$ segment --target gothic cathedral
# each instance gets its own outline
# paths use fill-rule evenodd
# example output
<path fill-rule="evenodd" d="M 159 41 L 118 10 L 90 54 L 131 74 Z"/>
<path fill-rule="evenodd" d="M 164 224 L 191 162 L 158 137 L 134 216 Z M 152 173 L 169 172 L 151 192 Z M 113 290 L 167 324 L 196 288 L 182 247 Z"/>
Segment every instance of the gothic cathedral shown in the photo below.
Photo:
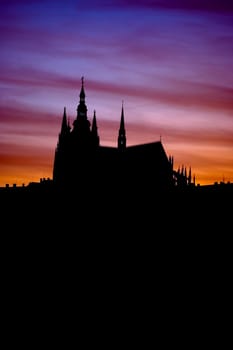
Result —
<path fill-rule="evenodd" d="M 93 182 L 97 186 L 111 186 L 111 188 L 122 186 L 126 188 L 136 186 L 135 189 L 142 188 L 165 189 L 171 187 L 173 180 L 173 159 L 167 156 L 161 141 L 131 146 L 127 146 L 126 134 L 124 116 L 124 109 L 122 105 L 117 145 L 116 147 L 110 147 L 102 146 L 99 139 L 96 115 L 95 110 L 91 124 L 88 118 L 85 100 L 84 79 L 82 78 L 79 104 L 77 107 L 77 116 L 71 127 L 67 118 L 66 109 L 65 107 L 54 159 L 53 178 L 54 182 L 57 186 L 64 187 L 81 188 L 84 186 L 92 186 Z"/>

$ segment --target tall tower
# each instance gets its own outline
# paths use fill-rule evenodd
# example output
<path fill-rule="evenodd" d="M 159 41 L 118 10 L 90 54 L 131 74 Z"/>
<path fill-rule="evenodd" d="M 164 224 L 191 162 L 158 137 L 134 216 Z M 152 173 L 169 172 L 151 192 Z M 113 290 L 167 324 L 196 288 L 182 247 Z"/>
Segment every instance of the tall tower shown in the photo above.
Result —
<path fill-rule="evenodd" d="M 90 123 L 88 119 L 87 118 L 87 107 L 85 101 L 84 80 L 83 76 L 81 79 L 81 87 L 80 96 L 79 94 L 80 99 L 79 104 L 77 108 L 77 116 L 73 123 L 73 128 L 72 133 L 74 136 L 75 143 L 87 145 L 90 141 L 91 132 L 90 129 Z"/>
<path fill-rule="evenodd" d="M 124 114 L 123 101 L 122 103 L 122 108 L 121 115 L 120 126 L 118 136 L 118 149 L 123 150 L 126 148 L 126 135 L 124 121 Z"/>
<path fill-rule="evenodd" d="M 99 145 L 99 138 L 97 125 L 96 118 L 96 112 L 94 109 L 94 114 L 92 124 L 91 135 L 92 133 L 92 142 L 94 147 L 98 147 Z"/>
<path fill-rule="evenodd" d="M 55 152 L 54 162 L 53 173 L 53 179 L 55 182 L 59 182 L 63 180 L 64 180 L 64 176 L 66 165 L 67 157 L 69 150 L 68 148 L 69 146 L 70 127 L 67 119 L 66 111 L 66 107 L 64 107 L 63 117 L 62 119 L 61 130 L 59 134 L 57 146 Z"/>
<path fill-rule="evenodd" d="M 59 143 L 62 142 L 62 141 L 67 135 L 70 131 L 70 128 L 67 120 L 66 107 L 64 107 L 63 118 L 62 120 L 61 131 L 59 135 Z"/>

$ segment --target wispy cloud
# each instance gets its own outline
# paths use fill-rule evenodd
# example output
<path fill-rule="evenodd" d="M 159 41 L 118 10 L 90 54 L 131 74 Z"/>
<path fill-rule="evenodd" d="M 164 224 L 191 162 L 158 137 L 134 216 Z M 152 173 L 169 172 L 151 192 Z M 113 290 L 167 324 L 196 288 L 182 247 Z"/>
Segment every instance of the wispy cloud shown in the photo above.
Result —
<path fill-rule="evenodd" d="M 231 112 L 233 111 L 233 99 L 232 101 L 233 88 L 221 87 L 223 86 L 208 85 L 199 83 L 180 81 L 177 80 L 173 85 L 173 87 L 169 87 L 163 84 L 163 89 L 159 89 L 153 87 L 129 85 L 124 85 L 94 81 L 88 81 L 88 88 L 93 90 L 111 94 L 116 94 L 122 96 L 129 96 L 161 103 L 167 105 L 167 104 L 181 107 L 211 110 L 211 109 L 215 111 L 219 110 L 223 111 L 223 110 Z"/>
<path fill-rule="evenodd" d="M 15 100 L 14 107 L 7 105 L 1 105 L 0 110 L 0 135 L 7 133 L 7 135 L 14 134 L 14 135 L 19 134 L 22 136 L 28 136 L 26 135 L 35 136 L 48 136 L 53 134 L 52 130 L 56 129 L 57 132 L 58 126 L 61 122 L 61 115 L 60 117 L 51 112 L 52 111 L 45 113 L 44 111 L 31 108 L 23 104 L 19 104 Z"/>
<path fill-rule="evenodd" d="M 220 85 L 201 83 L 176 79 L 161 78 L 161 88 L 147 85 L 134 84 L 130 85 L 125 83 L 119 82 L 115 83 L 89 79 L 86 78 L 86 89 L 90 91 L 127 97 L 128 96 L 138 99 L 147 100 L 151 102 L 158 102 L 165 105 L 171 105 L 188 108 L 206 110 L 233 112 L 233 88 Z M 54 72 L 48 72 L 31 68 L 26 68 L 22 69 L 13 69 L 7 72 L 3 72 L 1 82 L 11 86 L 18 86 L 19 90 L 23 87 L 38 88 L 46 86 L 46 88 L 67 89 L 76 89 L 78 84 L 77 79 L 59 74 Z"/>

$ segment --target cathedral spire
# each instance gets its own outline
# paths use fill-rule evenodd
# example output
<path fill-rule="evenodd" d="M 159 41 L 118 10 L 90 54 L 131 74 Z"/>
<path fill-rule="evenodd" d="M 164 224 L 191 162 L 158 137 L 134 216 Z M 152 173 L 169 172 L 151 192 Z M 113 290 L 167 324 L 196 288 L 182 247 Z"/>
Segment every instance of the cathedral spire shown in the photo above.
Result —
<path fill-rule="evenodd" d="M 81 80 L 81 88 L 79 96 L 80 98 L 79 104 L 77 108 L 77 118 L 80 118 L 87 119 L 87 108 L 85 103 L 85 99 L 84 82 L 84 77 L 82 77 Z"/>
<path fill-rule="evenodd" d="M 80 95 L 79 93 L 80 99 L 79 104 L 77 108 L 77 116 L 73 123 L 73 128 L 72 133 L 76 135 L 80 134 L 79 139 L 79 140 L 84 139 L 87 141 L 87 137 L 89 140 L 90 134 L 90 123 L 87 117 L 87 107 L 85 103 L 85 99 L 84 82 L 84 77 L 82 77 L 81 80 L 81 86 Z"/>
<path fill-rule="evenodd" d="M 67 117 L 66 112 L 66 107 L 64 107 L 63 118 L 62 120 L 61 133 L 63 133 L 67 131 L 68 127 Z"/>
<path fill-rule="evenodd" d="M 70 129 L 69 123 L 68 123 L 66 111 L 66 107 L 64 107 L 63 117 L 62 119 L 61 130 L 59 136 L 60 134 L 60 138 L 62 138 L 69 133 Z"/>
<path fill-rule="evenodd" d="M 92 123 L 92 127 L 91 131 L 93 144 L 95 146 L 99 146 L 99 140 L 98 131 L 96 119 L 96 112 L 94 109 L 94 114 Z"/>
<path fill-rule="evenodd" d="M 121 116 L 119 132 L 118 137 L 118 149 L 122 149 L 121 150 L 126 148 L 126 135 L 124 121 L 124 113 L 123 102 L 122 100 L 122 105 Z"/>
<path fill-rule="evenodd" d="M 61 180 L 62 178 L 61 166 L 64 165 L 65 160 L 64 159 L 64 155 L 66 152 L 68 141 L 70 134 L 70 128 L 66 113 L 66 107 L 64 107 L 63 118 L 62 117 L 61 129 L 58 138 L 57 146 L 55 152 L 54 164 L 53 173 L 53 180 L 56 182 Z"/>
<path fill-rule="evenodd" d="M 85 104 L 85 98 L 84 83 L 84 77 L 82 77 L 81 80 L 81 89 L 79 97 L 80 95 L 80 102 L 84 102 Z"/>

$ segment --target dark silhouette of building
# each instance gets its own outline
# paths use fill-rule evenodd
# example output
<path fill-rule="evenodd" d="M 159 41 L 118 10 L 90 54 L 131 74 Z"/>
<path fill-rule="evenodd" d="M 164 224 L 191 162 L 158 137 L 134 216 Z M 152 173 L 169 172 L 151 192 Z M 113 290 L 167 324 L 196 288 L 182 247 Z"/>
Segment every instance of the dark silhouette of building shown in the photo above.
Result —
<path fill-rule="evenodd" d="M 93 119 L 91 124 L 87 115 L 87 108 L 85 100 L 84 79 L 82 79 L 79 103 L 77 107 L 77 116 L 73 123 L 73 127 L 70 126 L 66 112 L 66 107 L 64 110 L 61 127 L 56 148 L 54 161 L 53 176 L 54 183 L 58 186 L 63 187 L 82 188 L 89 185 L 94 187 L 111 185 L 111 188 L 122 186 L 126 188 L 134 187 L 135 190 L 145 188 L 162 190 L 170 188 L 174 184 L 173 163 L 173 157 L 167 157 L 161 140 L 145 144 L 131 146 L 127 146 L 127 142 L 124 115 L 124 107 L 122 102 L 120 122 L 117 144 L 117 147 L 107 147 L 100 144 L 98 132 L 96 112 L 94 111 Z"/>

